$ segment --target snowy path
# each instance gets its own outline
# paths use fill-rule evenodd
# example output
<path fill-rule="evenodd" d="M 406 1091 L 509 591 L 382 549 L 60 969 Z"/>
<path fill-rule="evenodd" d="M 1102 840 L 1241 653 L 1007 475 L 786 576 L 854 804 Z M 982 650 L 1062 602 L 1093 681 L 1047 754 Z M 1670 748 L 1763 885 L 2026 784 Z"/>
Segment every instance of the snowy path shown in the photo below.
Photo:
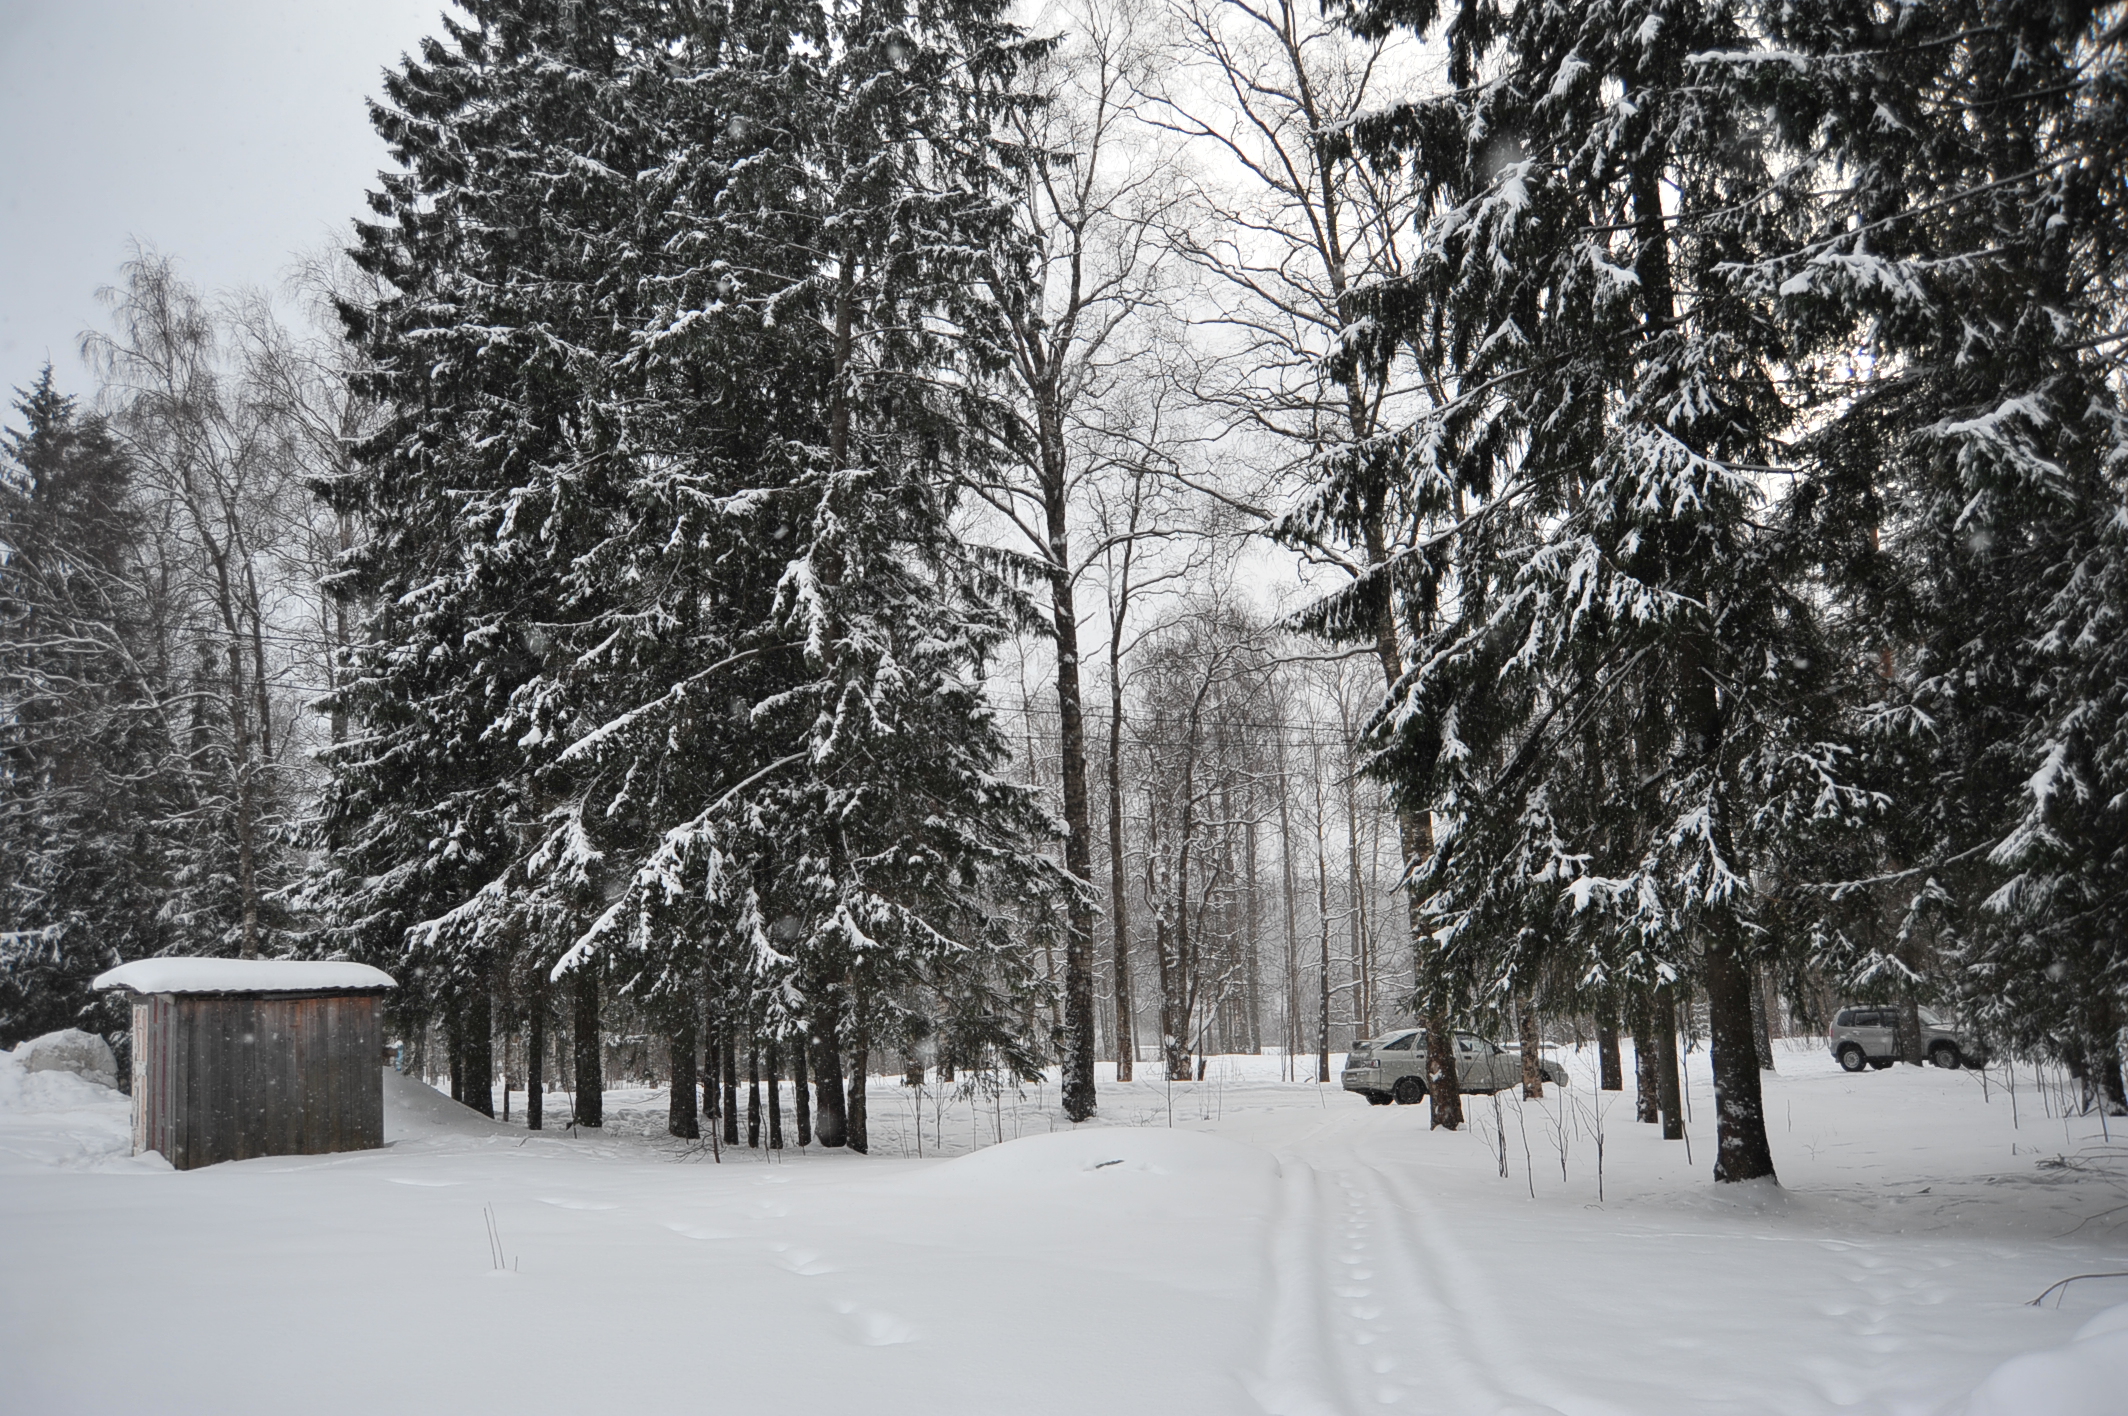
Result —
<path fill-rule="evenodd" d="M 155 1158 L 128 1158 L 124 1100 L 69 1078 L 29 1079 L 0 1059 L 0 1410 L 276 1413 L 295 1389 L 315 1412 L 547 1413 L 800 1405 L 914 1416 L 1083 1416 L 1087 1412 L 1295 1416 L 1942 1416 L 2006 1357 L 2063 1344 L 2128 1285 L 2087 1284 L 2057 1310 L 2024 1301 L 2068 1273 L 2128 1268 L 2128 1142 L 2024 1089 L 2016 1101 L 1966 1075 L 1904 1069 L 1852 1079 L 1800 1054 L 1768 1086 L 1784 1189 L 1736 1192 L 1708 1183 L 1704 1070 L 1696 1075 L 1695 1161 L 1594 1091 L 1473 1109 L 1472 1131 L 1428 1132 L 1423 1107 L 1369 1107 L 1334 1090 L 1278 1080 L 1276 1059 L 1217 1059 L 1205 1085 L 1103 1084 L 1101 1124 L 1069 1129 L 1042 1092 L 980 1107 L 873 1082 L 874 1154 L 708 1155 L 660 1136 L 663 1098 L 651 1091 L 611 1093 L 606 1134 L 539 1134 L 480 1120 L 408 1079 L 395 1080 L 385 1151 L 256 1161 L 173 1175 Z M 1975 1408 L 1977 1416 L 2071 1409 L 2055 1405 Z M 1600 1201 L 1593 1135 L 1608 1136 Z M 492 1261 L 490 1215 L 508 1262 Z"/>
<path fill-rule="evenodd" d="M 1277 1287 L 1266 1377 L 1254 1392 L 1271 1416 L 1326 1416 L 1394 1408 L 1523 1416 L 1559 1416 L 1533 1389 L 1550 1385 L 1518 1367 L 1507 1342 L 1529 1327 L 1493 1298 L 1483 1271 L 1458 1246 L 1437 1206 L 1409 1174 L 1369 1156 L 1370 1117 L 1348 1110 L 1302 1134 L 1280 1152 L 1281 1202 L 1275 1229 Z"/>
<path fill-rule="evenodd" d="M 1699 1164 L 1630 1119 L 1625 1098 L 1551 1094 L 1543 1106 L 1476 1102 L 1471 1132 L 1427 1133 L 1423 1108 L 1325 1107 L 1313 1116 L 1237 1089 L 1199 1126 L 1270 1147 L 1280 1160 L 1280 1202 L 1273 1228 L 1274 1287 L 1261 1374 L 1250 1390 L 1273 1416 L 1343 1416 L 1396 1410 L 1478 1416 L 1683 1416 L 1861 1411 L 1935 1416 L 2007 1353 L 2063 1341 L 2099 1308 L 2128 1299 L 2128 1282 L 2095 1285 L 2068 1316 L 2026 1307 L 2024 1300 L 2067 1272 L 2128 1266 L 2128 1152 L 2097 1118 L 2067 1118 L 2027 1091 L 2016 1114 L 2000 1090 L 1985 1098 L 1972 1075 L 1906 1071 L 1848 1079 L 1805 1053 L 1768 1084 L 1786 1190 L 1719 1191 L 1701 1173 L 1713 1140 L 1704 1114 L 1692 1129 Z M 1607 1199 L 1597 1202 L 1591 1128 L 1606 1126 Z M 1504 1128 L 1509 1178 L 1501 1180 L 1495 1126 Z M 2128 1412 L 2128 1372 L 2111 1407 Z"/>

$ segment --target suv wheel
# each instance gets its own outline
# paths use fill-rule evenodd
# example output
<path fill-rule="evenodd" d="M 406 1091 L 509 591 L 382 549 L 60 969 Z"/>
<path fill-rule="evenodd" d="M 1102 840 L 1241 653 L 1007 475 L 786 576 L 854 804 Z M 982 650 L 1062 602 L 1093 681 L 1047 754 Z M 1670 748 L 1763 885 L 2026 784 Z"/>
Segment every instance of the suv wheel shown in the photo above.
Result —
<path fill-rule="evenodd" d="M 1426 1088 L 1424 1082 L 1416 1076 L 1408 1076 L 1398 1080 L 1393 1090 L 1393 1100 L 1398 1104 L 1407 1105 L 1416 1104 L 1426 1097 Z"/>
<path fill-rule="evenodd" d="M 1842 1068 L 1849 1073 L 1858 1073 L 1864 1070 L 1867 1065 L 1867 1060 L 1861 1048 L 1857 1044 L 1849 1043 L 1840 1047 L 1837 1057 Z"/>
<path fill-rule="evenodd" d="M 1948 1069 L 1958 1069 L 1961 1060 L 1955 1047 L 1946 1042 L 1938 1042 L 1931 1047 L 1928 1054 L 1929 1060 L 1936 1067 Z"/>

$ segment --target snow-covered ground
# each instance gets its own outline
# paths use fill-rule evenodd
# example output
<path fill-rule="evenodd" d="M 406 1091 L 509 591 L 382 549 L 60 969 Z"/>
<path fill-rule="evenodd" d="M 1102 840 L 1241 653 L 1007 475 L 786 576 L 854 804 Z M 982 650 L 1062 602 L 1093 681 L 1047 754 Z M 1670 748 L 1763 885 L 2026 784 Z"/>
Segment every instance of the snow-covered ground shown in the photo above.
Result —
<path fill-rule="evenodd" d="M 1072 1131 L 1056 1117 L 1053 1091 L 945 1099 L 875 1077 L 870 1093 L 874 1152 L 711 1153 L 664 1138 L 662 1093 L 609 1092 L 606 1134 L 529 1133 L 475 1116 L 413 1080 L 388 1075 L 386 1150 L 254 1161 L 174 1174 L 156 1157 L 129 1158 L 126 1100 L 89 1082 L 0 1060 L 0 1411 L 18 1412 L 629 1412 L 770 1409 L 927 1413 L 1619 1413 L 2128 1413 L 2128 1306 L 2128 1279 L 2087 1279 L 2041 1308 L 2026 1301 L 2070 1274 L 2128 1269 L 2128 1142 L 2096 1118 L 2068 1117 L 2034 1078 L 1902 1068 L 1847 1077 L 1813 1046 L 1784 1051 L 1767 1095 L 1782 1188 L 1713 1186 L 1706 1056 L 1692 1055 L 1692 1154 L 1632 1121 L 1630 1097 L 1591 1089 L 1592 1053 L 1564 1054 L 1581 1084 L 1540 1104 L 1472 1098 L 1472 1130 L 1428 1133 L 1424 1107 L 1371 1107 L 1330 1087 L 1278 1080 L 1278 1058 L 1215 1058 L 1203 1084 L 1103 1084 L 1101 1122 Z"/>

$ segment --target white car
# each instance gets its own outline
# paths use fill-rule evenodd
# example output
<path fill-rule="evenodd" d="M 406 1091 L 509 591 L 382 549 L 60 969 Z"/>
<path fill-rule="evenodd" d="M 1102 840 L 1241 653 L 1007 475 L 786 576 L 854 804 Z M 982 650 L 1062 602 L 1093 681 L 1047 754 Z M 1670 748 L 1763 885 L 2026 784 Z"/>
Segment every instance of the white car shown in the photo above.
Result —
<path fill-rule="evenodd" d="M 1880 1070 L 1890 1067 L 1902 1053 L 1900 1032 L 1904 1024 L 1903 1010 L 1893 1006 L 1855 1006 L 1839 1009 L 1828 1032 L 1828 1049 L 1846 1071 L 1857 1074 L 1868 1067 Z M 1921 1029 L 1921 1052 L 1932 1065 L 1943 1068 L 1982 1067 L 1989 1061 L 1988 1050 L 1969 1034 L 1924 1006 L 1917 1010 Z"/>
<path fill-rule="evenodd" d="M 1427 1095 L 1427 1036 L 1423 1029 L 1412 1029 L 1354 1043 L 1342 1074 L 1343 1089 L 1365 1096 L 1371 1104 L 1415 1104 Z M 1458 1090 L 1467 1093 L 1494 1093 L 1522 1083 L 1522 1053 L 1469 1033 L 1455 1033 Z M 1565 1086 L 1567 1074 L 1557 1063 L 1540 1058 L 1540 1071 L 1545 1081 Z"/>

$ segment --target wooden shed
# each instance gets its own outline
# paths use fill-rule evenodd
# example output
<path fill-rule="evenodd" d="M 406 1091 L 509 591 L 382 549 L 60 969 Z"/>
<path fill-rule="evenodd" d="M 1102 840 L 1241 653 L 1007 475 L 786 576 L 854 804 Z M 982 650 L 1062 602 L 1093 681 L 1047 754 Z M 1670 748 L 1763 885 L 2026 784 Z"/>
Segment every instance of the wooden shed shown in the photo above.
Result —
<path fill-rule="evenodd" d="M 381 999 L 395 981 L 381 970 L 349 963 L 188 958 L 138 960 L 98 976 L 97 989 L 125 989 L 132 1001 L 134 1152 L 159 1151 L 179 1170 L 257 1156 L 324 1153 L 380 1147 L 383 1143 Z"/>

